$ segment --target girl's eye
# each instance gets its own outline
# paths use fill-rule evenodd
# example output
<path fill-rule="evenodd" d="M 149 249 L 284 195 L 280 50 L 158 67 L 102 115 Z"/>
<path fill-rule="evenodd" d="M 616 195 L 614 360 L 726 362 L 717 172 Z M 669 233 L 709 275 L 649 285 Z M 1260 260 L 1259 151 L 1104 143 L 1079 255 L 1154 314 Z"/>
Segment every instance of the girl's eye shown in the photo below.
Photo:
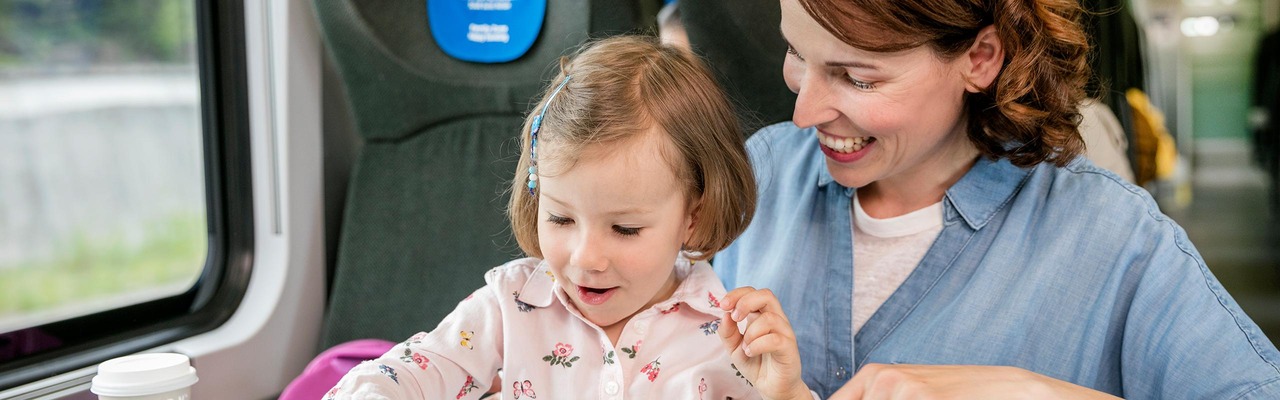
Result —
<path fill-rule="evenodd" d="M 624 236 L 634 236 L 638 234 L 641 229 L 642 228 L 626 227 L 615 225 L 611 228 L 618 234 Z"/>
<path fill-rule="evenodd" d="M 547 221 L 553 224 L 562 226 L 567 225 L 573 222 L 573 220 L 569 218 L 554 215 L 554 214 L 549 214 Z"/>
<path fill-rule="evenodd" d="M 852 85 L 857 89 L 865 91 L 869 91 L 875 88 L 874 84 L 863 81 L 846 74 L 845 77 L 849 82 Z"/>

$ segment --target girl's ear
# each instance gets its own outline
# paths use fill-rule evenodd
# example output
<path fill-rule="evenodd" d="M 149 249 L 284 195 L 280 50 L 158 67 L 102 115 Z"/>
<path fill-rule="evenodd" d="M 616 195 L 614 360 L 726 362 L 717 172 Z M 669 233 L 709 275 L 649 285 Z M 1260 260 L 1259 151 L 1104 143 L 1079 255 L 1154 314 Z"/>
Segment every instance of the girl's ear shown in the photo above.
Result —
<path fill-rule="evenodd" d="M 964 70 L 962 71 L 967 82 L 966 91 L 976 93 L 983 91 L 992 84 L 1002 68 L 1005 56 L 1002 43 L 996 31 L 994 26 L 988 26 L 979 31 L 970 49 L 961 57 L 968 62 L 963 64 Z"/>
<path fill-rule="evenodd" d="M 687 246 L 688 242 L 692 238 L 699 219 L 699 214 L 701 210 L 701 199 L 691 201 L 689 208 L 688 206 L 689 212 L 686 216 L 685 225 L 686 227 L 682 233 L 683 237 L 681 242 Z"/>

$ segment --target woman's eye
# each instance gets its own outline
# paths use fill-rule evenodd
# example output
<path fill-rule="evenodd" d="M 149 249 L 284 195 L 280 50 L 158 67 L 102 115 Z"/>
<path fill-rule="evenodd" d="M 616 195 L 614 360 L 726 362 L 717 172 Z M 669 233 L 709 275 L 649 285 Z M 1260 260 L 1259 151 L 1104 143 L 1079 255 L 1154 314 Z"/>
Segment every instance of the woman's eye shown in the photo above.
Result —
<path fill-rule="evenodd" d="M 569 218 L 558 216 L 551 214 L 549 214 L 547 221 L 553 224 L 562 226 L 567 225 L 573 222 L 573 220 Z"/>
<path fill-rule="evenodd" d="M 856 88 L 860 90 L 869 91 L 875 88 L 874 84 L 863 81 L 855 78 L 849 75 L 845 75 L 846 79 Z"/>
<path fill-rule="evenodd" d="M 634 236 L 638 234 L 641 228 L 626 227 L 615 225 L 614 224 L 613 229 L 617 234 L 624 236 Z"/>
<path fill-rule="evenodd" d="M 792 47 L 789 44 L 786 51 L 788 55 L 796 57 L 799 61 L 804 61 L 804 58 L 800 56 L 796 50 Z"/>

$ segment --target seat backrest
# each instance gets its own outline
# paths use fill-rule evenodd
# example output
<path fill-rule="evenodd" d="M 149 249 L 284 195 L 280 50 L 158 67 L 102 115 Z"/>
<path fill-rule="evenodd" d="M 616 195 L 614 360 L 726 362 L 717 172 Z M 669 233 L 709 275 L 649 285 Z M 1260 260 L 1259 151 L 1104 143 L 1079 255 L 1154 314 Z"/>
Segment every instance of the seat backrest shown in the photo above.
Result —
<path fill-rule="evenodd" d="M 787 47 L 779 29 L 781 15 L 779 2 L 775 0 L 734 0 L 730 1 L 681 1 L 679 5 L 681 20 L 688 35 L 690 44 L 695 52 L 705 57 L 717 74 L 719 81 L 744 115 L 749 134 L 766 125 L 791 120 L 796 98 L 783 81 L 782 68 Z"/>
<path fill-rule="evenodd" d="M 520 255 L 505 220 L 506 191 L 514 172 L 519 146 L 517 139 L 523 117 L 548 78 L 555 72 L 554 62 L 588 38 L 635 30 L 639 17 L 635 0 L 549 0 L 541 33 L 528 52 L 514 61 L 495 64 L 470 63 L 449 57 L 434 42 L 428 24 L 426 0 L 314 0 L 323 36 L 342 80 L 359 135 L 366 141 L 352 170 L 337 251 L 337 260 L 322 339 L 324 348 L 353 339 L 370 338 L 400 340 L 418 331 L 430 330 L 468 294 L 483 284 L 483 271 Z"/>

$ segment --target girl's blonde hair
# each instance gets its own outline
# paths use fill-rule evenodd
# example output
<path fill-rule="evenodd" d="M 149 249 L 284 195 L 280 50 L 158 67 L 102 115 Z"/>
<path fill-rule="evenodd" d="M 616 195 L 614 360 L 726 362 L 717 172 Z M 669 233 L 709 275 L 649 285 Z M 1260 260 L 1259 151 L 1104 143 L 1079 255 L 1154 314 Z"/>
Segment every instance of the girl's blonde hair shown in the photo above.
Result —
<path fill-rule="evenodd" d="M 655 130 L 666 135 L 670 142 L 661 147 L 662 157 L 674 171 L 695 210 L 693 233 L 684 247 L 695 258 L 706 258 L 730 244 L 748 225 L 754 213 L 756 194 L 755 182 L 744 146 L 744 135 L 731 105 L 706 66 L 690 52 L 658 43 L 655 37 L 619 36 L 588 43 L 570 59 L 561 59 L 559 72 L 525 121 L 521 137 L 521 154 L 512 184 L 508 213 L 514 235 L 521 249 L 530 256 L 542 257 L 537 235 L 538 199 L 528 188 L 530 157 L 530 130 L 533 119 L 546 106 L 538 134 L 538 165 L 546 165 L 549 160 L 542 151 L 543 143 L 555 142 L 557 165 L 572 165 L 587 146 L 604 143 L 617 143 Z M 547 106 L 548 98 L 567 76 L 572 77 Z"/>

